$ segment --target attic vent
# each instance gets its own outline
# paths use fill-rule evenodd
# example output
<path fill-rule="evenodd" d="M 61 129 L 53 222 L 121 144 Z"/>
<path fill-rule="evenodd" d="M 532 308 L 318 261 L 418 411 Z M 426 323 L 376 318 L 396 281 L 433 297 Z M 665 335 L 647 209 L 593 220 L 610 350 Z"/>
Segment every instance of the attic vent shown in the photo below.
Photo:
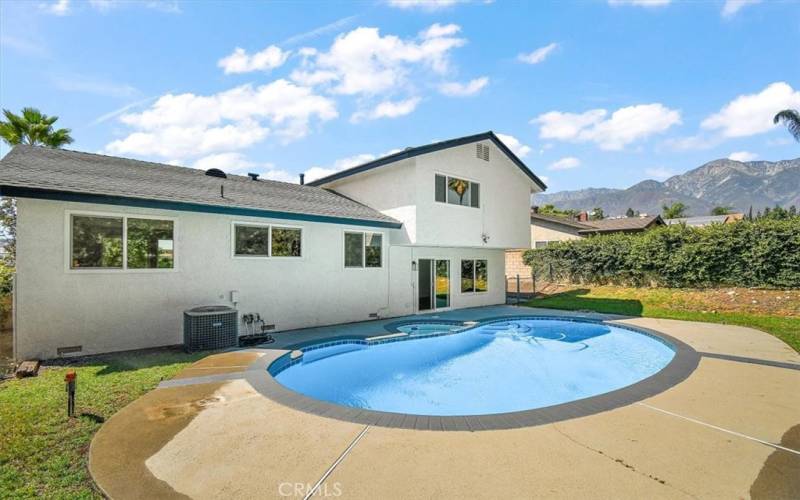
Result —
<path fill-rule="evenodd" d="M 476 157 L 485 161 L 489 161 L 489 146 L 481 143 L 476 143 Z"/>
<path fill-rule="evenodd" d="M 223 178 L 227 178 L 227 175 L 221 170 L 216 168 L 212 168 L 207 170 L 206 169 L 205 175 L 214 177 Z"/>

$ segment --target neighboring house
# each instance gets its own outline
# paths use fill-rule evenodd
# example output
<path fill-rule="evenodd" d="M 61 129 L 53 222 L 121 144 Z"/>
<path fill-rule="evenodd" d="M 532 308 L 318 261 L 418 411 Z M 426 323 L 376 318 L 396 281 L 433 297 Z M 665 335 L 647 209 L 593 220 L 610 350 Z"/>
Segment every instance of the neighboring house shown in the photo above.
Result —
<path fill-rule="evenodd" d="M 182 311 L 199 305 L 232 304 L 242 313 L 257 313 L 277 331 L 505 302 L 504 249 L 530 246 L 528 207 L 531 194 L 546 189 L 543 183 L 491 132 L 405 150 L 304 185 L 246 177 L 72 151 L 17 145 L 0 162 L 0 189 L 3 195 L 17 197 L 17 266 L 15 358 L 51 358 L 66 350 L 86 354 L 178 344 L 182 342 Z"/>
<path fill-rule="evenodd" d="M 523 254 L 529 248 L 544 248 L 552 242 L 578 239 L 596 234 L 623 233 L 633 233 L 645 231 L 651 228 L 664 225 L 664 221 L 659 215 L 651 216 L 613 218 L 598 220 L 589 220 L 585 212 L 581 213 L 578 219 L 545 215 L 532 211 L 530 217 L 531 247 L 506 251 L 506 271 L 508 276 L 516 276 L 527 277 L 531 275 L 531 268 L 524 263 Z"/>
<path fill-rule="evenodd" d="M 668 225 L 682 224 L 693 227 L 701 227 L 713 224 L 723 224 L 737 222 L 744 219 L 744 214 L 740 213 L 729 214 L 716 216 L 702 216 L 681 218 L 665 219 L 665 223 Z"/>

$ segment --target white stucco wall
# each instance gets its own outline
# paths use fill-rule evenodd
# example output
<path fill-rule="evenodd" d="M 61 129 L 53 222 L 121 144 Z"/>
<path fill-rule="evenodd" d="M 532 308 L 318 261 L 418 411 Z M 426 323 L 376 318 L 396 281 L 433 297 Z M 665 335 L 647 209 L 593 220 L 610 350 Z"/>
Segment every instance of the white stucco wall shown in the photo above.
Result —
<path fill-rule="evenodd" d="M 530 247 L 532 248 L 535 241 L 564 241 L 582 238 L 577 229 L 566 226 L 560 224 L 552 223 L 538 219 L 531 219 L 531 243 Z"/>
<path fill-rule="evenodd" d="M 404 246 L 389 243 L 405 239 L 401 230 L 172 211 L 28 199 L 19 199 L 17 235 L 16 358 L 53 358 L 58 347 L 83 345 L 80 355 L 177 344 L 182 342 L 182 311 L 192 307 L 211 304 L 229 304 L 231 290 L 239 291 L 239 313 L 257 312 L 278 331 L 297 328 L 367 320 L 371 312 L 390 317 L 416 313 L 416 274 L 411 269 L 412 258 L 447 258 L 451 260 L 451 308 L 503 303 L 504 262 L 501 250 Z M 68 270 L 68 212 L 160 216 L 175 218 L 175 270 L 130 271 Z M 303 229 L 303 257 L 299 259 L 232 258 L 231 225 L 233 221 L 299 226 Z M 382 232 L 384 236 L 383 268 L 351 269 L 343 266 L 343 235 L 345 230 Z M 489 262 L 489 291 L 481 294 L 460 294 L 459 273 L 461 258 L 486 258 Z"/>
<path fill-rule="evenodd" d="M 421 155 L 390 165 L 383 166 L 330 183 L 325 186 L 376 209 L 404 223 L 403 239 L 394 243 L 431 246 L 494 248 L 530 248 L 530 226 L 529 216 L 531 191 L 539 189 L 511 160 L 490 141 L 486 140 L 481 143 L 490 147 L 490 162 L 476 157 L 476 142 Z M 480 208 L 475 208 L 435 202 L 435 177 L 437 173 L 461 178 L 480 183 Z M 482 235 L 488 235 L 488 240 L 484 242 Z"/>
<path fill-rule="evenodd" d="M 490 141 L 482 141 L 491 147 L 489 162 L 476 158 L 475 143 L 447 149 L 417 157 L 416 183 L 417 195 L 417 245 L 499 248 L 517 248 L 529 246 L 529 216 L 532 181 Z M 480 183 L 480 208 L 475 208 L 435 202 L 435 177 L 436 173 L 449 175 Z M 489 237 L 486 243 L 482 238 L 483 233 Z"/>

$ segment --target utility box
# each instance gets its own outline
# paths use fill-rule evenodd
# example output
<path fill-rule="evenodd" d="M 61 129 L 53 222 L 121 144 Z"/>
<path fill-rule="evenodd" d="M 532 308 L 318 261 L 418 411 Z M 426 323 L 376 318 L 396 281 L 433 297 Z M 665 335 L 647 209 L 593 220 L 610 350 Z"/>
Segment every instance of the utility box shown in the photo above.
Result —
<path fill-rule="evenodd" d="M 231 307 L 222 305 L 197 307 L 184 312 L 184 347 L 187 352 L 233 347 L 238 345 L 238 311 Z"/>

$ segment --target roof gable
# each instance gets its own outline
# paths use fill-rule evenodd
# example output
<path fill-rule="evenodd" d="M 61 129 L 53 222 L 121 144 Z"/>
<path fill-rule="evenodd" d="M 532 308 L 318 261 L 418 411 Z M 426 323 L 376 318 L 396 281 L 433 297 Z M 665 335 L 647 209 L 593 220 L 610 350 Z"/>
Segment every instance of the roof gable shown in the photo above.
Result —
<path fill-rule="evenodd" d="M 491 131 L 483 133 L 452 139 L 422 146 L 406 148 L 402 151 L 335 173 L 308 183 L 309 185 L 320 186 L 357 174 L 413 157 L 484 140 L 490 140 L 533 182 L 544 191 L 547 186 Z"/>

